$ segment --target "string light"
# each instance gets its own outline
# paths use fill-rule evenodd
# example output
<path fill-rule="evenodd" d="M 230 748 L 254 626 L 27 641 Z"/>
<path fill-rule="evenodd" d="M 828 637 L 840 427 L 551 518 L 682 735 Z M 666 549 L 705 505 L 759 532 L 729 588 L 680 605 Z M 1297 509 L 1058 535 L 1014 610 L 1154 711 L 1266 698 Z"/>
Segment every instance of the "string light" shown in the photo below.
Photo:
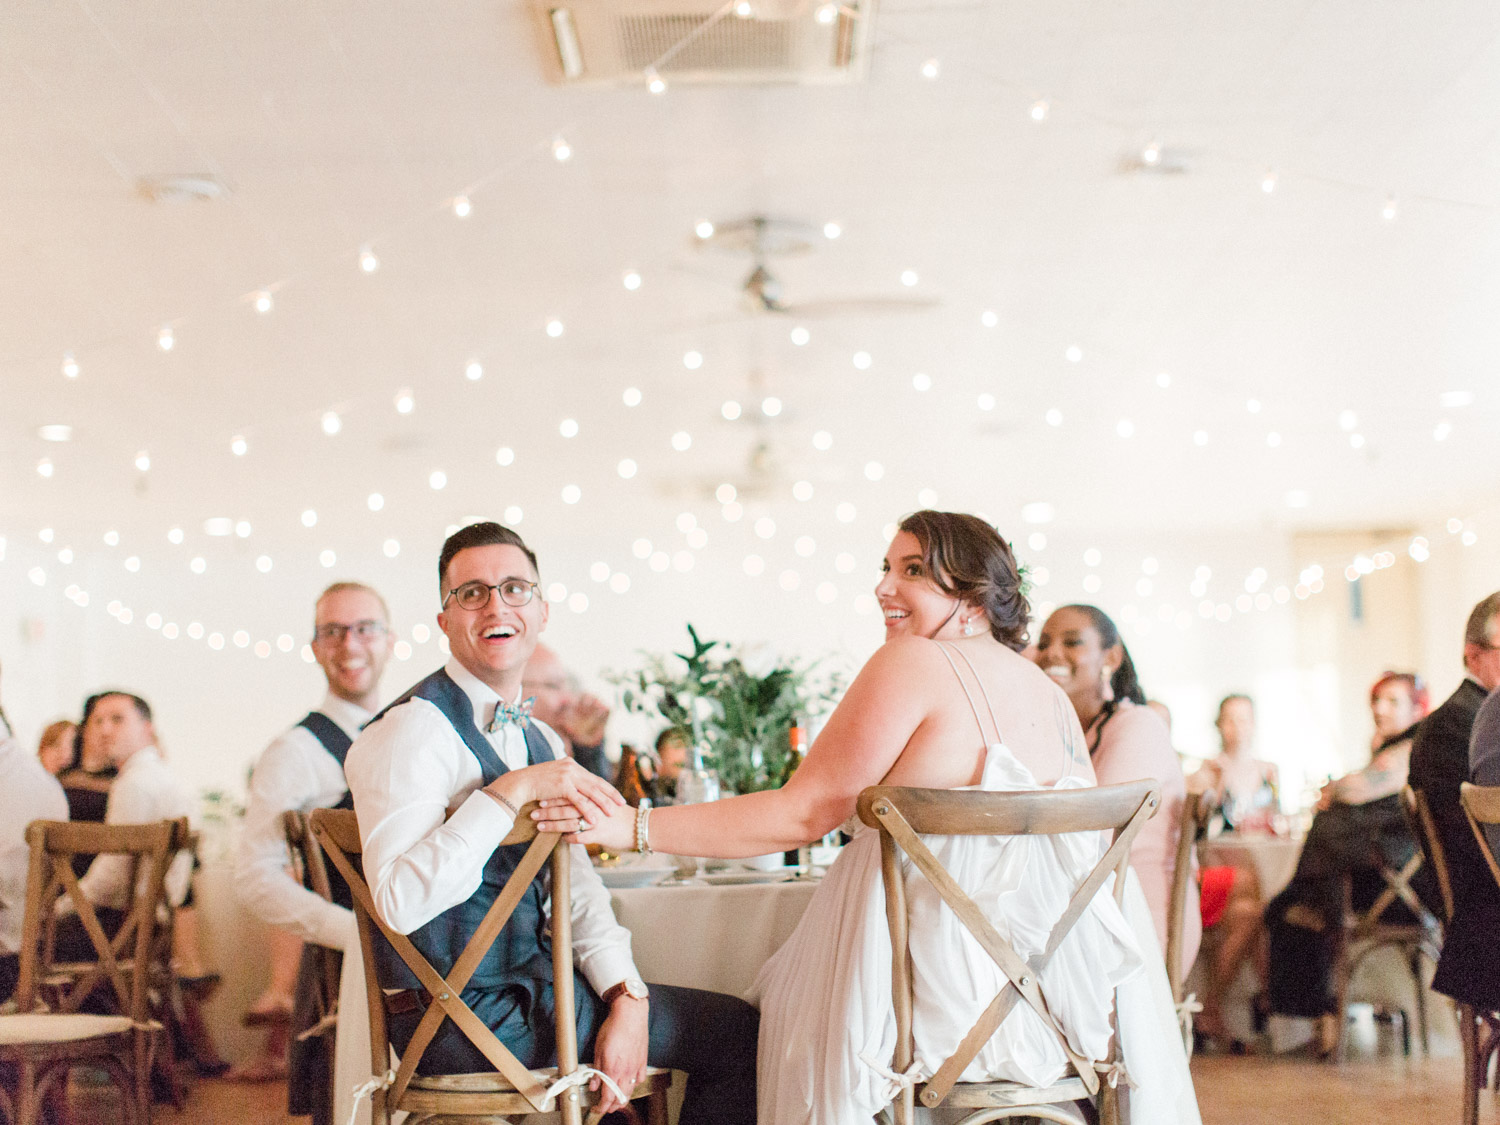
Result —
<path fill-rule="evenodd" d="M 706 240 L 712 237 L 715 231 L 714 223 L 707 220 L 700 220 L 695 226 L 694 230 L 697 237 L 701 240 Z"/>
<path fill-rule="evenodd" d="M 134 458 L 134 464 L 137 470 L 144 472 L 149 471 L 151 465 L 151 461 L 149 455 L 146 451 L 139 451 Z"/>
<path fill-rule="evenodd" d="M 673 449 L 679 452 L 685 452 L 691 447 L 692 441 L 691 435 L 685 431 L 678 431 L 671 436 L 671 444 Z"/>
<path fill-rule="evenodd" d="M 246 455 L 248 451 L 248 442 L 242 435 L 236 435 L 231 439 L 230 448 L 233 455 L 241 457 Z"/>
<path fill-rule="evenodd" d="M 323 414 L 320 422 L 323 433 L 328 436 L 334 436 L 340 433 L 342 426 L 341 419 L 337 412 L 329 411 Z"/>
<path fill-rule="evenodd" d="M 448 478 L 445 472 L 441 470 L 434 470 L 430 472 L 428 480 L 429 486 L 432 490 L 441 490 L 446 486 Z"/>
<path fill-rule="evenodd" d="M 109 530 L 104 533 L 103 540 L 106 545 L 112 547 L 117 546 L 121 540 L 118 532 L 114 530 Z"/>
<path fill-rule="evenodd" d="M 634 477 L 638 470 L 637 462 L 630 458 L 625 458 L 620 461 L 617 466 L 618 475 L 623 479 L 630 479 Z"/>
<path fill-rule="evenodd" d="M 1047 118 L 1050 110 L 1050 104 L 1044 99 L 1040 99 L 1032 103 L 1029 111 L 1029 115 L 1032 121 L 1038 123 L 1044 122 Z"/>
<path fill-rule="evenodd" d="M 158 330 L 157 337 L 157 343 L 160 350 L 167 352 L 171 351 L 175 345 L 175 338 L 173 330 L 171 326 L 163 326 Z"/>
<path fill-rule="evenodd" d="M 464 371 L 465 376 L 468 381 L 476 382 L 483 378 L 484 370 L 483 365 L 476 359 L 469 361 L 466 365 Z"/>
<path fill-rule="evenodd" d="M 192 573 L 200 575 L 206 572 L 207 566 L 206 560 L 202 556 L 197 556 L 190 560 L 189 567 Z M 126 568 L 130 568 L 131 559 L 126 559 Z"/>
<path fill-rule="evenodd" d="M 1060 427 L 1063 423 L 1064 417 L 1062 411 L 1056 408 L 1049 408 L 1044 417 L 1047 424 L 1053 427 Z"/>
<path fill-rule="evenodd" d="M 1159 141 L 1153 140 L 1143 149 L 1141 157 L 1143 163 L 1150 167 L 1155 167 L 1160 164 L 1162 156 L 1162 147 Z"/>
<path fill-rule="evenodd" d="M 931 379 L 927 374 L 918 372 L 914 374 L 912 378 L 912 383 L 914 390 L 921 392 L 925 392 L 931 389 L 932 383 Z"/>
<path fill-rule="evenodd" d="M 1268 194 L 1273 193 L 1276 189 L 1278 181 L 1277 175 L 1274 170 L 1268 170 L 1263 176 L 1260 182 L 1260 186 L 1263 193 Z"/>
<path fill-rule="evenodd" d="M 769 517 L 763 516 L 756 520 L 754 526 L 754 531 L 757 536 L 762 539 L 770 539 L 775 536 L 776 528 L 775 521 Z"/>
<path fill-rule="evenodd" d="M 515 461 L 515 454 L 513 448 L 506 446 L 502 446 L 497 450 L 495 459 L 498 465 L 505 467 L 510 466 Z"/>
<path fill-rule="evenodd" d="M 398 556 L 400 552 L 400 544 L 397 539 L 391 538 L 385 540 L 382 546 L 382 551 L 386 558 L 394 558 Z"/>
<path fill-rule="evenodd" d="M 884 468 L 879 462 L 871 461 L 864 466 L 864 474 L 868 480 L 873 482 L 881 480 L 884 475 Z"/>
<path fill-rule="evenodd" d="M 568 142 L 563 138 L 559 136 L 552 143 L 551 149 L 554 159 L 560 162 L 566 162 L 572 156 L 572 149 Z"/>
<path fill-rule="evenodd" d="M 399 390 L 394 399 L 394 405 L 398 414 L 407 415 L 412 413 L 415 405 L 413 392 L 408 389 Z"/>
<path fill-rule="evenodd" d="M 733 9 L 735 15 L 741 19 L 748 19 L 753 18 L 754 12 L 752 4 L 747 0 L 737 0 Z"/>
<path fill-rule="evenodd" d="M 996 400 L 993 394 L 987 392 L 980 394 L 977 398 L 977 405 L 980 410 L 985 412 L 992 411 L 996 404 Z"/>
<path fill-rule="evenodd" d="M 839 12 L 839 5 L 832 3 L 824 3 L 815 10 L 815 19 L 818 24 L 826 26 L 833 24 Z"/>
<path fill-rule="evenodd" d="M 761 407 L 761 413 L 766 417 L 777 417 L 782 411 L 783 405 L 781 400 L 777 397 L 773 396 L 768 396 L 762 400 Z"/>
<path fill-rule="evenodd" d="M 1384 221 L 1388 223 L 1393 222 L 1398 216 L 1398 203 L 1396 195 L 1390 195 L 1387 198 L 1381 211 L 1381 216 Z"/>
<path fill-rule="evenodd" d="M 561 498 L 563 502 L 570 505 L 577 504 L 581 499 L 581 490 L 579 486 L 575 484 L 570 484 L 565 486 L 561 491 Z"/>
<path fill-rule="evenodd" d="M 936 80 L 940 74 L 940 62 L 936 59 L 928 59 L 921 65 L 920 72 L 925 79 L 932 80 Z"/>
<path fill-rule="evenodd" d="M 823 430 L 818 430 L 812 437 L 812 443 L 815 449 L 826 452 L 832 448 L 833 442 L 833 437 L 829 431 Z"/>
<path fill-rule="evenodd" d="M 640 289 L 642 284 L 642 278 L 640 273 L 631 269 L 625 273 L 622 280 L 624 288 L 629 291 L 636 291 Z"/>
<path fill-rule="evenodd" d="M 1070 345 L 1065 352 L 1065 357 L 1068 362 L 1076 364 L 1081 362 L 1083 355 L 1082 349 L 1076 345 Z"/>
<path fill-rule="evenodd" d="M 726 505 L 734 502 L 737 496 L 737 490 L 734 485 L 726 482 L 719 485 L 715 492 L 715 498 L 721 505 Z"/>
<path fill-rule="evenodd" d="M 556 318 L 552 318 L 546 321 L 545 328 L 546 334 L 552 338 L 557 338 L 564 334 L 564 326 L 562 321 Z"/>
<path fill-rule="evenodd" d="M 742 409 L 739 403 L 733 400 L 727 400 L 721 407 L 721 414 L 726 420 L 733 421 L 738 419 L 741 415 Z"/>
<path fill-rule="evenodd" d="M 1155 381 L 1157 386 L 1162 389 L 1166 389 L 1171 386 L 1172 380 L 1170 373 L 1164 371 L 1157 374 Z"/>
<path fill-rule="evenodd" d="M 472 205 L 468 195 L 458 195 L 452 202 L 452 209 L 455 216 L 460 219 L 468 218 L 472 211 Z"/>
<path fill-rule="evenodd" d="M 654 68 L 648 67 L 644 72 L 648 91 L 654 95 L 664 94 L 667 90 L 667 83 Z"/>
<path fill-rule="evenodd" d="M 858 370 L 868 370 L 872 364 L 872 358 L 870 353 L 863 351 L 855 352 L 852 358 L 853 366 Z"/>
<path fill-rule="evenodd" d="M 54 474 L 55 469 L 53 463 L 50 458 L 44 457 L 37 462 L 36 468 L 36 472 L 44 478 L 51 478 Z"/>
<path fill-rule="evenodd" d="M 797 326 L 792 329 L 790 333 L 790 339 L 793 344 L 798 347 L 805 346 L 810 340 L 810 333 L 808 329 L 802 326 Z"/>
<path fill-rule="evenodd" d="M 900 280 L 903 285 L 909 287 L 913 287 L 918 284 L 919 278 L 918 274 L 913 269 L 908 269 L 903 271 L 900 276 Z"/>
<path fill-rule="evenodd" d="M 689 370 L 697 370 L 703 366 L 703 358 L 702 354 L 696 351 L 689 351 L 684 354 L 682 362 L 684 367 Z"/>
<path fill-rule="evenodd" d="M 1135 434 L 1135 425 L 1131 419 L 1125 418 L 1118 421 L 1115 428 L 1118 436 L 1123 439 L 1129 439 Z"/>
<path fill-rule="evenodd" d="M 378 512 L 382 510 L 385 503 L 383 494 L 376 492 L 370 494 L 367 498 L 366 504 L 369 511 L 374 512 Z"/>
<path fill-rule="evenodd" d="M 79 376 L 80 368 L 72 352 L 68 352 L 63 355 L 61 366 L 61 371 L 64 377 L 70 379 L 75 379 Z"/>
<path fill-rule="evenodd" d="M 829 221 L 824 224 L 823 229 L 823 233 L 826 239 L 831 240 L 836 240 L 842 235 L 842 227 L 836 222 Z"/>
<path fill-rule="evenodd" d="M 256 569 L 261 573 L 269 573 L 274 565 L 270 556 L 262 555 L 256 559 Z"/>
<path fill-rule="evenodd" d="M 999 318 L 997 313 L 992 310 L 986 310 L 981 313 L 980 321 L 983 327 L 993 329 L 998 325 Z"/>
<path fill-rule="evenodd" d="M 308 509 L 301 512 L 300 521 L 305 528 L 312 528 L 317 524 L 318 518 L 316 511 L 312 509 Z"/>
<path fill-rule="evenodd" d="M 570 418 L 564 418 L 559 425 L 559 434 L 564 438 L 573 438 L 578 434 L 579 430 L 578 422 L 574 419 Z"/>
<path fill-rule="evenodd" d="M 626 407 L 634 407 L 640 405 L 642 398 L 642 393 L 638 388 L 630 387 L 624 390 L 622 394 L 622 401 Z"/>
<path fill-rule="evenodd" d="M 274 303 L 272 293 L 266 290 L 261 290 L 255 296 L 253 302 L 253 306 L 256 312 L 262 315 L 268 314 L 274 308 Z"/>
<path fill-rule="evenodd" d="M 358 261 L 360 269 L 367 274 L 375 272 L 380 266 L 379 260 L 371 248 L 367 246 L 360 249 Z"/>

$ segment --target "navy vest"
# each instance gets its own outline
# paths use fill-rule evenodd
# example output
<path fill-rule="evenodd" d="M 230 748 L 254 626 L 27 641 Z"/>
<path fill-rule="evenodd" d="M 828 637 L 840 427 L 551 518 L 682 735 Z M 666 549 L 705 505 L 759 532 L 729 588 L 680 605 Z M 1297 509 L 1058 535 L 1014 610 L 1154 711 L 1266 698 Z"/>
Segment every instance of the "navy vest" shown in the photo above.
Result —
<path fill-rule="evenodd" d="M 308 730 L 337 762 L 342 770 L 352 741 L 348 736 L 329 716 L 317 711 L 312 711 L 296 725 L 301 728 Z M 340 906 L 352 909 L 352 895 L 345 880 L 333 864 L 325 863 L 332 900 Z M 337 809 L 353 809 L 352 796 L 346 788 L 341 800 L 331 807 Z M 304 884 L 312 889 L 305 878 Z"/>
<path fill-rule="evenodd" d="M 491 989 L 509 986 L 522 987 L 534 1000 L 540 987 L 552 983 L 551 947 L 544 913 L 549 871 L 545 864 L 527 889 L 507 923 L 476 969 L 468 987 Z M 407 936 L 438 973 L 446 977 L 530 846 L 524 843 L 496 848 L 483 868 L 480 886 L 469 899 L 445 911 Z M 475 724 L 471 700 L 444 670 L 440 669 L 406 692 L 370 721 L 379 722 L 391 709 L 414 698 L 428 701 L 439 709 L 480 764 L 485 786 L 509 770 Z M 415 989 L 421 983 L 377 931 L 375 957 L 379 982 L 385 989 Z M 529 765 L 554 760 L 552 749 L 538 728 L 528 721 L 525 731 Z M 408 752 L 421 753 L 421 747 L 411 747 Z"/>

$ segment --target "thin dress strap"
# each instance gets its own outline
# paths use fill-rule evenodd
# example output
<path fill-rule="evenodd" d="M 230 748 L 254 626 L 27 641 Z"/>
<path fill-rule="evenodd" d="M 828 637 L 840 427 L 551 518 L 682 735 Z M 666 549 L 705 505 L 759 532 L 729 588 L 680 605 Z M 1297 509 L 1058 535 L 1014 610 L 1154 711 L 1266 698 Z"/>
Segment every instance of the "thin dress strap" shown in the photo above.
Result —
<path fill-rule="evenodd" d="M 990 699 L 983 681 L 978 674 L 972 663 L 962 649 L 957 649 L 958 654 L 968 668 L 971 674 L 979 688 L 986 705 L 996 737 L 996 742 L 1003 743 L 1003 735 L 1001 731 Z"/>
<path fill-rule="evenodd" d="M 949 652 L 949 644 L 935 641 L 954 673 L 968 701 L 980 732 L 982 741 L 988 745 L 988 739 L 984 730 L 982 720 L 973 696 L 967 684 L 964 680 Z M 965 657 L 965 662 L 973 673 L 972 666 Z M 991 717 L 993 722 L 993 714 L 991 710 Z M 964 656 L 960 651 L 960 657 Z"/>

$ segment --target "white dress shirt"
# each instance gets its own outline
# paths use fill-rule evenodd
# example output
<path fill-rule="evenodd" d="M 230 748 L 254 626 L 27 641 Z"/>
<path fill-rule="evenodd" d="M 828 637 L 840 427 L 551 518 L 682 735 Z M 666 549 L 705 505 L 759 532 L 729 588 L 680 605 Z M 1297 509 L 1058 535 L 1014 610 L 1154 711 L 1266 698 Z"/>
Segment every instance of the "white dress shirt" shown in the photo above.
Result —
<path fill-rule="evenodd" d="M 484 865 L 515 822 L 511 812 L 480 790 L 484 780 L 478 760 L 440 710 L 427 700 L 413 699 L 393 709 L 359 736 L 346 759 L 346 773 L 360 819 L 364 867 L 378 912 L 389 927 L 406 935 L 446 910 L 468 899 L 480 886 Z M 598 994 L 638 973 L 631 954 L 629 933 L 615 920 L 607 893 L 581 844 L 571 847 L 573 962 Z M 484 732 L 501 697 L 452 659 L 445 670 L 472 702 L 476 727 Z M 485 736 L 508 769 L 527 766 L 527 743 L 520 727 L 510 722 Z M 561 757 L 561 740 L 546 724 L 535 723 L 556 755 Z"/>
<path fill-rule="evenodd" d="M 104 823 L 118 825 L 147 823 L 190 816 L 194 810 L 188 792 L 165 763 L 156 747 L 150 746 L 136 751 L 121 767 L 111 787 L 106 808 Z M 123 910 L 129 908 L 131 895 L 130 880 L 131 860 L 128 856 L 116 854 L 97 856 L 79 882 L 85 898 L 96 906 Z M 192 852 L 183 849 L 170 863 L 165 881 L 167 897 L 174 904 L 180 905 L 186 896 L 192 873 Z M 59 901 L 59 911 L 71 910 L 71 898 L 64 896 Z M 141 871 L 141 879 L 148 878 L 147 872 Z"/>
<path fill-rule="evenodd" d="M 29 849 L 25 840 L 26 827 L 34 820 L 68 820 L 67 800 L 60 785 L 20 743 L 0 719 L 0 954 L 16 954 L 20 948 L 29 864 Z"/>
<path fill-rule="evenodd" d="M 338 804 L 347 790 L 343 767 L 310 730 L 298 724 L 269 744 L 255 765 L 250 782 L 248 804 L 237 846 L 235 872 L 240 898 L 248 909 L 267 924 L 283 928 L 308 941 L 339 950 L 350 948 L 357 939 L 351 910 L 326 900 L 297 881 L 289 871 L 289 855 L 281 816 L 290 809 L 305 812 Z M 353 740 L 373 713 L 329 693 L 317 708 Z"/>

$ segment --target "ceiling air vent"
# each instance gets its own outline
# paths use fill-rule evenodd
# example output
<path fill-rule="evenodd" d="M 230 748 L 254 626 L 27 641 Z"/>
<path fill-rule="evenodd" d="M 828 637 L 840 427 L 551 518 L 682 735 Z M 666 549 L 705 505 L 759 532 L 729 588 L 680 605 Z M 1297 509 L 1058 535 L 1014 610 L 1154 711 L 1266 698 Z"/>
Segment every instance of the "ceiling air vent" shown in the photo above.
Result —
<path fill-rule="evenodd" d="M 737 0 L 729 5 L 708 0 L 575 0 L 563 8 L 538 0 L 536 9 L 548 47 L 546 53 L 551 79 L 562 84 L 643 85 L 653 81 L 699 84 L 776 83 L 828 84 L 861 81 L 865 75 L 875 0 L 839 4 L 817 0 Z"/>

